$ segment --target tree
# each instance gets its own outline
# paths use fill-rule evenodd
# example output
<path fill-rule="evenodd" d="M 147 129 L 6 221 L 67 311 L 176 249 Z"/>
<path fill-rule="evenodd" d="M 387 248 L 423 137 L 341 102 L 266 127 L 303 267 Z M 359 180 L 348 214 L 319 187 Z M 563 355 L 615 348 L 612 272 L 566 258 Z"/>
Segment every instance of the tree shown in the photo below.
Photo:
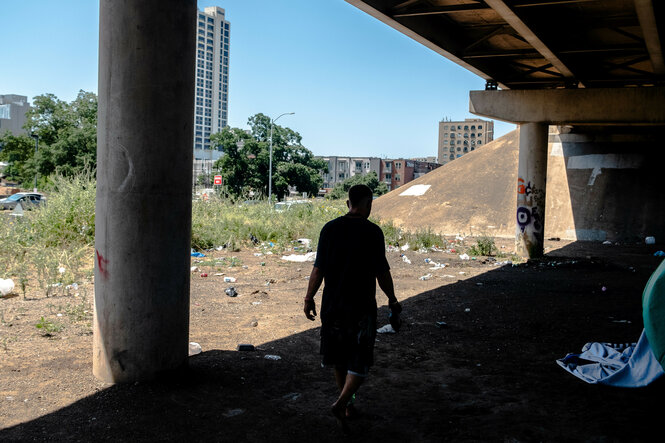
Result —
<path fill-rule="evenodd" d="M 347 197 L 348 191 L 353 185 L 360 184 L 365 184 L 370 188 L 375 196 L 379 196 L 388 192 L 388 186 L 383 182 L 379 181 L 377 174 L 373 170 L 369 173 L 364 175 L 357 174 L 341 182 L 336 184 L 328 196 L 330 199 L 343 199 Z"/>
<path fill-rule="evenodd" d="M 227 191 L 230 195 L 237 198 L 253 191 L 261 195 L 267 195 L 269 173 L 270 117 L 260 113 L 248 118 L 249 133 L 237 128 L 224 128 L 221 132 L 211 135 L 211 144 L 221 147 L 225 155 L 216 162 L 215 166 L 221 171 Z M 273 125 L 273 174 L 272 193 L 281 197 L 287 193 L 289 186 L 295 186 L 299 192 L 305 192 L 314 196 L 324 183 L 320 173 L 327 171 L 327 164 L 323 160 L 314 158 L 313 153 L 301 145 L 302 137 L 292 129 Z"/>
<path fill-rule="evenodd" d="M 0 140 L 5 146 L 0 156 L 9 163 L 6 172 L 11 178 L 27 185 L 37 173 L 42 177 L 46 177 L 56 172 L 68 176 L 86 170 L 94 170 L 96 166 L 97 128 L 97 116 L 98 104 L 97 97 L 94 93 L 81 90 L 71 103 L 66 103 L 52 94 L 46 94 L 34 97 L 32 107 L 26 114 L 25 130 L 39 137 L 39 152 L 35 156 L 34 149 L 34 139 L 28 136 L 0 135 Z"/>
<path fill-rule="evenodd" d="M 8 163 L 4 170 L 4 174 L 11 180 L 23 182 L 28 182 L 30 178 L 34 177 L 34 151 L 35 141 L 28 136 L 24 135 L 14 136 L 8 131 L 0 135 L 0 160 Z"/>

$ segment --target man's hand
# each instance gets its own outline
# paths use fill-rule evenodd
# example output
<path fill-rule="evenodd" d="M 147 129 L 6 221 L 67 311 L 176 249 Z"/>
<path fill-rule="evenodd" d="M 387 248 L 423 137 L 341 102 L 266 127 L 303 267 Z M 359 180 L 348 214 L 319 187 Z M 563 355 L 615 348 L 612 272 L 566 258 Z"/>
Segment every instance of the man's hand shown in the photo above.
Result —
<path fill-rule="evenodd" d="M 314 321 L 317 314 L 316 311 L 316 306 L 314 300 L 312 299 L 305 298 L 304 301 L 304 312 L 306 316 L 309 320 Z"/>
<path fill-rule="evenodd" d="M 402 312 L 402 308 L 399 302 L 395 299 L 394 301 L 390 302 L 389 302 L 388 306 L 392 313 L 399 314 Z"/>

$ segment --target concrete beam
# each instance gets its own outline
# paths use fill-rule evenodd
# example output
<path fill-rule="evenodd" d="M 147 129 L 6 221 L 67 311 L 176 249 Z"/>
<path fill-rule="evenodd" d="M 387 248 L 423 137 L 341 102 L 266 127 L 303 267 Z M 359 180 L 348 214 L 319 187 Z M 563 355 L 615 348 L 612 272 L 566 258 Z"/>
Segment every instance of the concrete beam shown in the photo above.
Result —
<path fill-rule="evenodd" d="M 361 0 L 345 0 L 345 1 L 403 34 L 422 44 L 428 48 L 441 55 L 471 72 L 479 76 L 485 80 L 492 80 L 492 77 L 469 64 L 462 59 L 433 42 L 424 37 L 395 20 L 386 14 L 371 6 Z M 413 2 L 408 1 L 396 6 L 395 9 L 412 4 Z M 504 87 L 500 82 L 499 86 Z"/>
<path fill-rule="evenodd" d="M 661 75 L 665 74 L 665 62 L 663 58 L 663 54 L 659 36 L 658 27 L 654 11 L 652 0 L 634 0 L 636 12 L 641 26 L 645 44 L 649 53 L 655 75 Z"/>
<path fill-rule="evenodd" d="M 516 123 L 541 122 L 559 125 L 572 124 L 661 125 L 665 124 L 665 87 L 646 87 L 642 88 L 557 89 L 535 90 L 470 91 L 470 112 L 476 115 L 499 120 Z"/>
<path fill-rule="evenodd" d="M 93 339 L 93 374 L 104 382 L 133 382 L 152 378 L 159 373 L 177 369 L 185 365 L 188 357 L 191 211 L 192 138 L 194 102 L 194 73 L 196 34 L 196 2 L 192 0 L 100 0 L 99 76 L 99 101 L 95 248 L 96 252 Z"/>
<path fill-rule="evenodd" d="M 485 3 L 489 6 L 514 29 L 534 48 L 566 78 L 573 78 L 574 74 L 570 70 L 554 53 L 536 34 L 530 27 L 519 18 L 505 2 L 501 0 L 485 0 Z"/>

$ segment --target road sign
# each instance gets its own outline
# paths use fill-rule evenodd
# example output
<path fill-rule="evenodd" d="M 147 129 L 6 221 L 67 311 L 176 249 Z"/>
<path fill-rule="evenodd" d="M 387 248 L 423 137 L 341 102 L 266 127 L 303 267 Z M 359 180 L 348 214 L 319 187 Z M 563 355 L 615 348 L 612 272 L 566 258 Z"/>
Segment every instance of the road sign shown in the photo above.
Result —
<path fill-rule="evenodd" d="M 220 175 L 215 175 L 214 178 L 214 185 L 221 185 L 222 183 L 222 176 Z"/>

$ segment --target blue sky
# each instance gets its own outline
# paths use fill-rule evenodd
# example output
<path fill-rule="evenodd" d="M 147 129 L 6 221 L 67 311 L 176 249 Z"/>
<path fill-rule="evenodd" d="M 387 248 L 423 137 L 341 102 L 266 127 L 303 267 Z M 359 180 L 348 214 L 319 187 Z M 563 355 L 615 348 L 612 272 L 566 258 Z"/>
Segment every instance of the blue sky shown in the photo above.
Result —
<path fill-rule="evenodd" d="M 342 0 L 198 0 L 199 7 L 222 6 L 231 25 L 229 121 L 230 126 L 245 128 L 248 117 L 259 112 L 275 117 L 284 112 L 295 112 L 294 116 L 284 116 L 277 123 L 300 132 L 303 144 L 317 155 L 360 155 L 396 158 L 436 155 L 439 121 L 445 117 L 455 120 L 474 117 L 468 111 L 468 91 L 485 88 L 483 80 L 352 6 Z M 0 94 L 14 93 L 31 97 L 51 92 L 63 100 L 71 101 L 81 89 L 97 93 L 98 34 L 99 9 L 97 0 L 26 0 L 22 1 L 0 0 L 0 38 L 3 43 L 0 71 Z M 495 121 L 495 139 L 513 129 L 514 125 Z"/>

